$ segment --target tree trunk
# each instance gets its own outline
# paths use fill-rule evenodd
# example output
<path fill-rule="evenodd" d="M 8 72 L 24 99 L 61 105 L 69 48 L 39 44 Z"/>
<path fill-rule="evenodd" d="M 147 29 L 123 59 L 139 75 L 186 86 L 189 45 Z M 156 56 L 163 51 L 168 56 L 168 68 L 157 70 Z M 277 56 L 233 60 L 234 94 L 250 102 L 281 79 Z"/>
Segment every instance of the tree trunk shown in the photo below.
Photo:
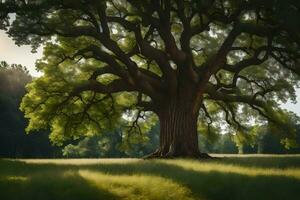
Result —
<path fill-rule="evenodd" d="M 210 158 L 207 154 L 200 153 L 198 145 L 197 121 L 198 115 L 198 111 L 195 112 L 193 101 L 178 101 L 167 104 L 159 111 L 158 115 L 160 123 L 160 147 L 152 154 L 147 157 L 150 158 L 169 158 L 178 157 L 201 158 Z"/>

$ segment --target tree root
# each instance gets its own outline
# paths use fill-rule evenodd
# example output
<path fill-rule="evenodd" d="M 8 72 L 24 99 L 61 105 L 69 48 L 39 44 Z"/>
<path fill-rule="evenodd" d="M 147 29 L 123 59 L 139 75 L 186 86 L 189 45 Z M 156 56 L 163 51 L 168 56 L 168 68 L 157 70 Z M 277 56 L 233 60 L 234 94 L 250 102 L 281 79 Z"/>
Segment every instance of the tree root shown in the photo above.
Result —
<path fill-rule="evenodd" d="M 215 157 L 213 157 L 206 153 L 200 153 L 199 158 L 200 159 L 215 159 Z"/>
<path fill-rule="evenodd" d="M 161 158 L 161 152 L 159 149 L 155 151 L 154 152 L 143 157 L 143 159 L 152 159 Z"/>
<path fill-rule="evenodd" d="M 213 157 L 206 153 L 199 153 L 199 154 L 184 156 L 186 155 L 174 155 L 173 153 L 169 152 L 166 154 L 162 154 L 162 151 L 158 149 L 154 152 L 150 154 L 143 157 L 143 159 L 167 159 L 184 158 L 196 159 L 203 160 L 214 159 L 218 159 L 217 157 Z"/>

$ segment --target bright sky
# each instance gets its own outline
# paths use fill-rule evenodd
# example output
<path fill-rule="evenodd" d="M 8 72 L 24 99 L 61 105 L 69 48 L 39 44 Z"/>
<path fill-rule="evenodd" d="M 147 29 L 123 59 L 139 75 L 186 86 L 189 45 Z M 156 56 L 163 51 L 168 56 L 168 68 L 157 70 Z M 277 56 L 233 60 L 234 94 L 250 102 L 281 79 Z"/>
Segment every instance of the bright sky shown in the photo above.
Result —
<path fill-rule="evenodd" d="M 29 46 L 23 46 L 19 47 L 15 45 L 11 38 L 10 38 L 6 35 L 4 31 L 0 30 L 0 61 L 5 61 L 9 63 L 10 64 L 14 63 L 19 64 L 23 64 L 21 65 L 26 66 L 30 73 L 34 76 L 39 76 L 42 74 L 35 70 L 35 63 L 36 59 L 38 59 L 42 57 L 42 49 L 38 49 L 38 53 L 31 53 L 31 47 Z M 296 113 L 300 116 L 300 89 L 297 89 L 297 104 L 289 103 L 282 105 L 282 107 L 287 109 Z"/>
<path fill-rule="evenodd" d="M 40 58 L 42 57 L 42 51 L 40 48 L 37 53 L 31 53 L 31 47 L 29 46 L 24 46 L 18 47 L 11 38 L 8 37 L 3 30 L 0 30 L 0 61 L 5 61 L 9 63 L 10 64 L 22 64 L 22 65 L 27 67 L 27 68 L 33 76 L 39 76 L 40 74 L 35 69 L 35 61 Z"/>

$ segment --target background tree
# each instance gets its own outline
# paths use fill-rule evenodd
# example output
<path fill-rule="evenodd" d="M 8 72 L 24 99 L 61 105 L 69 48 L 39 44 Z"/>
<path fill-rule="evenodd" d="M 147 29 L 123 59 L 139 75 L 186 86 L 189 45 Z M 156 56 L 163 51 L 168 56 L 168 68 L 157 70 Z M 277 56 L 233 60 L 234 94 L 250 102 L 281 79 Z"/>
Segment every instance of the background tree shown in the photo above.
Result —
<path fill-rule="evenodd" d="M 241 139 L 251 124 L 267 120 L 278 127 L 286 129 L 290 134 L 286 136 L 286 143 L 291 142 L 295 136 L 295 130 L 290 126 L 288 114 L 279 108 L 278 102 L 285 102 L 290 98 L 295 101 L 294 87 L 298 83 L 300 71 L 299 63 L 300 27 L 299 1 L 288 0 L 200 0 L 196 1 L 168 0 L 106 0 L 101 1 L 91 0 L 7 0 L 0 3 L 1 26 L 19 45 L 31 44 L 34 50 L 41 44 L 45 45 L 44 56 L 36 66 L 45 74 L 28 86 L 29 93 L 24 97 L 21 107 L 30 121 L 27 131 L 43 128 L 51 127 L 51 140 L 60 143 L 69 138 L 77 138 L 83 135 L 92 135 L 112 127 L 125 117 L 130 124 L 127 128 L 128 133 L 138 133 L 150 128 L 147 119 L 157 115 L 160 125 L 160 146 L 151 156 L 156 157 L 171 157 L 176 156 L 199 157 L 208 157 L 199 152 L 197 129 L 208 135 L 214 135 L 226 121 Z"/>
<path fill-rule="evenodd" d="M 236 154 L 238 153 L 238 149 L 236 144 L 233 138 L 233 135 L 226 133 L 228 134 L 221 134 L 216 138 L 214 140 L 210 140 L 206 137 L 201 134 L 199 134 L 199 146 L 202 151 L 208 153 L 228 154 Z"/>
<path fill-rule="evenodd" d="M 30 135 L 26 135 L 24 130 L 29 121 L 24 118 L 24 114 L 19 109 L 20 102 L 25 93 L 25 85 L 30 82 L 32 78 L 25 67 L 15 64 L 10 65 L 5 62 L 0 62 L 0 135 L 0 157 L 55 157 L 60 155 L 59 149 L 52 146 L 51 145 L 48 138 L 49 131 L 35 131 L 35 133 Z"/>
<path fill-rule="evenodd" d="M 252 152 L 250 149 L 250 152 L 255 153 L 294 153 L 299 152 L 300 148 L 299 149 L 300 139 L 300 130 L 299 117 L 292 113 L 290 113 L 291 124 L 292 124 L 296 131 L 295 138 L 295 140 L 288 142 L 284 141 L 286 140 L 285 135 L 286 135 L 285 130 L 279 130 L 271 124 L 266 124 L 254 126 L 251 131 L 253 136 L 253 140 L 252 147 L 253 145 Z"/>

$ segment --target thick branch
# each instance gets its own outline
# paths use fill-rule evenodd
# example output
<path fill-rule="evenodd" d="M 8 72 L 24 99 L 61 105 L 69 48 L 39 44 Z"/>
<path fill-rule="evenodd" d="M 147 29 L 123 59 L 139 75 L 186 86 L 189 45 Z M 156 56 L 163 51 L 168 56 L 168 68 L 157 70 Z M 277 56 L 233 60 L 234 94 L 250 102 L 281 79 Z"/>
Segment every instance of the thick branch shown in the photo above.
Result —
<path fill-rule="evenodd" d="M 200 99 L 211 76 L 219 70 L 219 68 L 223 66 L 226 61 L 226 57 L 228 53 L 231 49 L 234 42 L 236 38 L 240 33 L 240 31 L 235 27 L 233 27 L 229 34 L 223 43 L 215 56 L 210 60 L 206 64 L 204 69 L 200 75 L 200 80 L 198 84 L 198 99 Z"/>
<path fill-rule="evenodd" d="M 85 91 L 93 91 L 97 93 L 108 94 L 114 93 L 128 91 L 126 92 L 135 91 L 136 89 L 136 88 L 128 83 L 124 81 L 121 79 L 116 79 L 110 83 L 106 85 L 105 85 L 94 80 L 90 80 L 83 83 L 74 88 L 72 92 L 71 91 L 70 96 L 77 96 L 81 93 Z"/>

